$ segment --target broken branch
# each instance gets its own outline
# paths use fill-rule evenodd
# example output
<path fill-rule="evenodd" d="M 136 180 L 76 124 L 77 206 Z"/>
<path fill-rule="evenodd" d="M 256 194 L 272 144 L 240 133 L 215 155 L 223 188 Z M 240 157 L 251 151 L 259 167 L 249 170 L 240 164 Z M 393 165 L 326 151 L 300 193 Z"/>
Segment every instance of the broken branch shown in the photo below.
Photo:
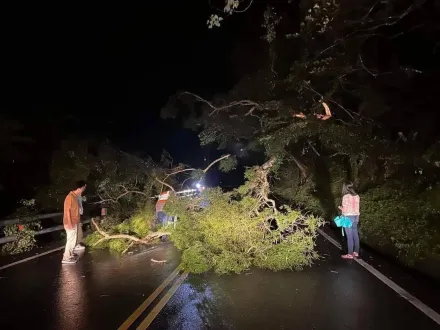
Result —
<path fill-rule="evenodd" d="M 121 253 L 124 254 L 133 246 L 135 242 L 131 242 L 127 247 L 127 248 Z"/>
<path fill-rule="evenodd" d="M 158 232 L 152 233 L 141 239 L 131 235 L 124 234 L 120 234 L 110 235 L 101 229 L 97 224 L 94 219 L 92 219 L 92 223 L 96 229 L 97 232 L 103 237 L 94 244 L 94 246 L 95 246 L 106 240 L 115 239 L 124 239 L 133 241 L 134 243 L 143 244 L 147 245 L 151 243 L 151 241 L 157 238 L 171 234 L 168 232 Z"/>
<path fill-rule="evenodd" d="M 225 155 L 215 160 L 208 165 L 203 171 L 203 173 L 206 173 L 213 165 L 222 160 L 226 158 L 230 157 L 230 154 L 226 154 L 228 155 Z"/>
<path fill-rule="evenodd" d="M 297 166 L 300 170 L 303 177 L 305 180 L 307 177 L 307 169 L 305 167 L 296 157 L 292 155 L 293 156 L 291 156 L 293 160 Z"/>
<path fill-rule="evenodd" d="M 191 168 L 187 168 L 189 169 L 184 169 L 172 172 L 172 173 L 167 174 L 165 178 L 164 177 L 163 181 L 166 181 L 167 178 L 173 175 L 174 175 L 185 172 L 191 171 L 195 171 L 197 169 Z"/>
<path fill-rule="evenodd" d="M 210 116 L 216 113 L 217 112 L 231 108 L 235 106 L 250 106 L 253 108 L 252 110 L 256 108 L 260 108 L 260 104 L 256 102 L 250 100 L 246 100 L 234 101 L 226 105 L 218 107 L 216 106 L 212 103 L 196 94 L 189 92 L 185 91 L 180 94 L 180 95 L 185 94 L 193 96 L 197 101 L 204 103 L 214 110 L 209 114 Z"/>
<path fill-rule="evenodd" d="M 139 194 L 147 197 L 149 196 L 145 193 L 140 191 L 134 190 L 129 190 L 123 185 L 117 185 L 120 187 L 125 190 L 124 193 L 121 194 L 114 198 L 115 197 L 111 197 L 108 193 L 106 193 L 109 198 L 105 199 L 103 199 L 98 193 L 98 196 L 102 199 L 99 201 L 92 204 L 101 204 L 107 202 L 117 203 L 119 199 L 129 194 Z"/>
<path fill-rule="evenodd" d="M 162 181 L 156 178 L 157 181 L 164 185 L 168 187 L 174 192 L 175 192 L 175 189 L 170 185 L 164 182 L 166 179 L 172 175 L 178 174 L 180 173 L 192 171 L 196 171 L 198 169 L 191 168 L 187 168 L 189 169 L 184 169 L 178 170 L 167 175 L 166 176 Z M 228 153 L 227 155 L 223 155 L 223 156 L 217 159 L 212 162 L 203 170 L 202 171 L 204 174 L 214 165 L 218 162 L 231 156 Z"/>
<path fill-rule="evenodd" d="M 155 178 L 157 181 L 163 185 L 167 186 L 168 187 L 174 192 L 175 192 L 175 189 L 170 185 L 156 178 Z"/>

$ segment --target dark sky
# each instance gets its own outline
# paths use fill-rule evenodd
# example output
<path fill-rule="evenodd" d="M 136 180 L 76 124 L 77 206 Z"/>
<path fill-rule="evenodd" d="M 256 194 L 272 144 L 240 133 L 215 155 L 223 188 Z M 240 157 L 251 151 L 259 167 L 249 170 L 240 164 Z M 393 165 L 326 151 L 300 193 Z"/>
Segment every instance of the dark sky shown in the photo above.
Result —
<path fill-rule="evenodd" d="M 265 50 L 261 48 L 261 10 L 268 1 L 256 2 L 246 14 L 231 16 L 220 29 L 208 30 L 206 20 L 213 11 L 208 0 L 185 1 L 171 0 L 167 1 L 143 2 L 140 7 L 126 4 L 106 5 L 89 4 L 85 6 L 64 4 L 27 6 L 7 13 L 10 19 L 3 43 L 6 58 L 3 62 L 9 74 L 5 80 L 7 87 L 2 113 L 39 126 L 65 130 L 66 116 L 68 125 L 74 130 L 102 134 L 117 141 L 129 149 L 141 148 L 148 152 L 158 153 L 158 136 L 166 136 L 168 149 L 174 144 L 171 135 L 177 134 L 179 142 L 184 141 L 186 137 L 184 133 L 175 133 L 180 123 L 161 121 L 158 115 L 161 108 L 175 91 L 184 89 L 207 95 L 227 90 L 245 73 L 255 69 L 254 57 L 257 53 Z M 421 37 L 416 33 L 411 47 L 399 49 L 400 53 L 408 56 L 408 63 L 423 47 Z M 408 45 L 408 33 L 405 33 L 405 44 Z M 188 142 L 194 141 L 188 132 Z M 423 63 L 429 62 L 424 55 Z"/>
<path fill-rule="evenodd" d="M 182 129 L 179 121 L 161 120 L 158 113 L 172 94 L 179 90 L 189 90 L 208 97 L 214 93 L 227 91 L 245 74 L 259 68 L 262 53 L 267 51 L 261 38 L 264 32 L 261 26 L 262 12 L 268 1 L 255 2 L 248 12 L 231 16 L 220 29 L 207 29 L 206 21 L 213 11 L 208 0 L 143 1 L 139 7 L 126 4 L 106 5 L 89 4 L 85 6 L 63 3 L 46 5 L 41 3 L 8 11 L 9 20 L 2 45 L 5 58 L 3 62 L 6 73 L 2 79 L 6 83 L 1 116 L 17 119 L 25 125 L 25 133 L 38 139 L 38 147 L 29 149 L 29 155 L 37 165 L 16 169 L 16 173 L 31 173 L 34 177 L 38 168 L 42 171 L 54 147 L 62 137 L 74 132 L 87 136 L 107 137 L 127 151 L 140 151 L 157 158 L 163 147 L 172 154 L 176 162 L 183 162 L 202 167 L 205 158 L 208 162 L 220 154 L 214 150 L 201 150 L 196 133 Z M 433 111 L 426 103 L 434 96 L 438 80 L 438 74 L 419 93 L 410 85 L 402 94 L 401 111 L 393 112 L 389 122 L 397 124 L 400 131 L 407 121 L 408 131 L 416 121 L 428 120 L 436 131 L 435 121 L 420 112 Z M 418 28 L 394 40 L 395 51 L 407 59 L 408 67 L 429 71 L 434 60 L 434 51 L 425 48 Z M 415 22 L 411 22 L 411 16 L 401 22 L 411 27 L 425 15 L 432 16 L 434 12 L 428 9 L 414 16 Z M 26 176 L 8 175 L 15 188 L 25 185 Z M 378 57 L 385 58 L 383 46 L 370 47 L 378 50 Z M 213 173 L 213 182 L 222 180 L 217 174 Z M 408 106 L 416 101 L 425 103 L 418 106 Z M 228 176 L 231 182 L 236 181 L 237 176 Z M 418 126 L 428 127 L 424 122 Z M 422 52 L 424 56 L 413 54 Z"/>
<path fill-rule="evenodd" d="M 159 136 L 167 138 L 167 149 L 173 144 L 171 134 L 176 136 L 176 141 L 195 142 L 190 133 L 176 132 L 179 126 L 178 122 L 161 121 L 158 114 L 170 95 L 181 89 L 190 90 L 204 95 L 229 89 L 246 69 L 234 66 L 231 56 L 250 35 L 260 36 L 259 23 L 252 28 L 247 27 L 250 20 L 232 16 L 222 29 L 209 30 L 205 24 L 212 11 L 207 0 L 179 1 L 167 1 L 143 2 L 143 6 L 113 5 L 70 6 L 63 4 L 58 7 L 42 6 L 21 12 L 9 34 L 12 76 L 10 87 L 18 92 L 14 103 L 5 112 L 22 120 L 45 126 L 50 125 L 59 126 L 70 115 L 69 125 L 87 132 L 101 133 L 130 149 L 142 148 L 157 154 Z"/>
<path fill-rule="evenodd" d="M 207 0 L 172 1 L 143 1 L 140 7 L 126 4 L 106 5 L 89 4 L 85 6 L 65 3 L 22 7 L 9 11 L 10 20 L 3 45 L 6 55 L 7 85 L 2 113 L 3 118 L 19 120 L 24 126 L 25 134 L 37 140 L 36 144 L 29 148 L 28 155 L 32 162 L 9 165 L 7 178 L 8 197 L 33 194 L 26 187 L 42 183 L 48 177 L 46 172 L 53 148 L 69 133 L 108 138 L 125 150 L 146 153 L 157 159 L 163 148 L 170 152 L 176 162 L 182 162 L 201 167 L 220 153 L 213 150 L 201 150 L 196 132 L 182 129 L 179 120 L 160 120 L 159 112 L 172 94 L 179 90 L 188 90 L 204 95 L 226 91 L 246 72 L 254 68 L 252 60 L 242 61 L 240 66 L 235 65 L 234 57 L 246 54 L 240 51 L 247 48 L 250 58 L 253 40 L 260 44 L 261 24 L 248 24 L 255 17 L 261 19 L 261 6 L 256 6 L 246 14 L 246 19 L 239 15 L 233 15 L 221 29 L 207 29 L 206 21 L 213 11 Z M 217 183 L 220 178 L 213 174 Z M 5 187 L 0 188 L 5 194 Z"/>
<path fill-rule="evenodd" d="M 145 2 L 143 7 L 111 6 L 80 8 L 65 8 L 54 15 L 40 11 L 38 24 L 31 29 L 25 37 L 28 41 L 27 48 L 32 54 L 22 54 L 28 68 L 27 75 L 33 78 L 29 82 L 32 86 L 43 80 L 47 91 L 42 95 L 34 95 L 34 103 L 46 103 L 48 99 L 62 103 L 87 103 L 92 102 L 114 104 L 145 104 L 147 100 L 166 98 L 170 89 L 186 84 L 191 84 L 201 78 L 206 71 L 194 69 L 194 64 L 201 64 L 208 54 L 217 62 L 221 57 L 211 53 L 214 43 L 221 45 L 221 38 L 210 38 L 205 23 L 208 12 L 206 1 L 199 1 L 200 5 L 187 6 L 181 1 L 168 1 L 166 2 Z M 219 73 L 226 63 L 218 62 Z M 189 82 L 186 78 L 190 73 L 194 82 Z"/>

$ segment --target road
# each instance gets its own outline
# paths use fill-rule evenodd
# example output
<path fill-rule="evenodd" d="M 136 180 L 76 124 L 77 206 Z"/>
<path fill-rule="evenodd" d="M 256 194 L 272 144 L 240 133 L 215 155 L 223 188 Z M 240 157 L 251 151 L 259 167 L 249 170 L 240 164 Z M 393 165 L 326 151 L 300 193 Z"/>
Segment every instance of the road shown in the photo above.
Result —
<path fill-rule="evenodd" d="M 82 329 L 116 329 L 137 307 L 178 265 L 179 255 L 172 246 L 164 245 L 150 251 L 143 251 L 138 254 L 121 258 L 111 255 L 106 251 L 95 251 L 85 254 L 76 265 L 61 265 L 62 251 L 49 255 L 0 271 L 0 290 L 2 298 L 2 310 L 0 314 L 0 329 L 55 329 L 59 330 Z M 151 258 L 158 260 L 171 260 L 168 264 L 158 264 L 150 262 Z"/>
<path fill-rule="evenodd" d="M 440 329 L 439 325 L 354 261 L 342 260 L 338 249 L 320 236 L 317 247 L 323 258 L 310 267 L 300 272 L 275 272 L 253 269 L 244 275 L 218 276 L 213 274 L 189 275 L 180 286 L 175 286 L 177 291 L 164 306 L 152 322 L 149 329 L 352 329 L 360 330 L 365 329 L 421 329 L 425 330 Z M 117 329 L 179 265 L 179 254 L 171 244 L 165 245 L 121 258 L 104 251 L 87 252 L 76 265 L 60 265 L 61 252 L 52 254 L 0 271 L 0 288 L 3 298 L 0 329 Z M 417 280 L 412 283 L 402 271 L 399 277 L 394 274 L 394 280 L 404 279 L 405 288 L 438 312 L 440 311 L 440 289 L 438 284 Z M 172 281 L 150 307 L 138 315 L 131 328 L 135 329 L 151 312 L 153 307 L 172 287 Z M 152 258 L 158 260 L 168 260 L 167 265 L 151 262 Z M 389 271 L 384 264 L 384 274 Z"/>
<path fill-rule="evenodd" d="M 246 275 L 238 275 L 219 277 L 212 274 L 201 276 L 190 276 L 151 325 L 151 329 L 309 329 L 373 329 L 377 330 L 386 329 L 440 329 L 437 324 L 355 262 L 341 259 L 339 251 L 330 243 L 321 238 L 318 241 L 318 248 L 323 258 L 312 267 L 300 272 L 273 272 L 255 269 Z M 440 298 L 440 291 L 437 286 L 436 291 L 428 292 L 435 297 Z"/>

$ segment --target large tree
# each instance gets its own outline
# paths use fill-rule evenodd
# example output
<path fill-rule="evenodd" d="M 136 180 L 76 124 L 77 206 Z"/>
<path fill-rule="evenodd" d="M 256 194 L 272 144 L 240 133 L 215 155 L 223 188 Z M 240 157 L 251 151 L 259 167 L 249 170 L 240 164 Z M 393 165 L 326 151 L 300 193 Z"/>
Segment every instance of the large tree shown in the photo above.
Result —
<path fill-rule="evenodd" d="M 355 2 L 341 1 L 311 1 L 301 2 L 299 14 L 294 10 L 286 10 L 286 4 L 270 3 L 262 15 L 262 26 L 266 29 L 267 53 L 270 60 L 262 64 L 259 71 L 245 76 L 225 95 L 197 95 L 189 91 L 179 92 L 162 111 L 163 117 L 172 116 L 186 108 L 192 110 L 191 126 L 200 130 L 202 144 L 217 143 L 220 148 L 227 148 L 239 142 L 246 141 L 248 147 L 264 152 L 269 157 L 276 157 L 278 165 L 272 188 L 278 196 L 331 218 L 335 214 L 341 183 L 345 180 L 353 180 L 364 194 L 363 225 L 364 239 L 372 244 L 394 249 L 408 261 L 440 254 L 439 193 L 439 135 L 435 128 L 434 111 L 436 93 L 433 89 L 440 79 L 429 65 L 433 63 L 438 44 L 435 34 L 437 17 L 434 2 L 382 2 L 364 0 Z M 250 8 L 240 17 L 245 20 L 253 2 L 226 1 L 225 15 L 238 14 L 240 8 Z M 418 57 L 409 57 L 405 43 L 421 40 Z M 227 23 L 212 16 L 208 23 L 212 28 Z M 282 22 L 297 20 L 298 29 L 291 25 Z M 296 55 L 289 58 L 281 56 L 285 52 Z M 399 211 L 390 216 L 393 207 Z M 296 2 L 286 2 L 293 6 L 298 6 Z M 415 205 L 408 207 L 410 201 L 414 201 Z M 382 209 L 375 207 L 380 201 Z"/>

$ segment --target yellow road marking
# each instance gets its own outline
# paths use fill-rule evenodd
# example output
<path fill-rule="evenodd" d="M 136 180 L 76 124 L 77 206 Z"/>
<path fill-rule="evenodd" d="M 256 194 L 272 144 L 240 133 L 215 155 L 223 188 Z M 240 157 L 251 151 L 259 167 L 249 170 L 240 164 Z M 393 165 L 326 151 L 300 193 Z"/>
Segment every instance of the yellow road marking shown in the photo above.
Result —
<path fill-rule="evenodd" d="M 118 329 L 119 330 L 127 330 L 136 320 L 148 307 L 159 295 L 172 280 L 178 275 L 179 271 L 179 265 L 160 285 L 138 308 L 131 314 L 128 318 Z"/>
<path fill-rule="evenodd" d="M 151 311 L 137 328 L 137 330 L 146 330 L 156 317 L 171 298 L 186 278 L 188 276 L 188 272 L 186 272 L 181 275 L 166 294 L 162 298 L 158 303 Z"/>

